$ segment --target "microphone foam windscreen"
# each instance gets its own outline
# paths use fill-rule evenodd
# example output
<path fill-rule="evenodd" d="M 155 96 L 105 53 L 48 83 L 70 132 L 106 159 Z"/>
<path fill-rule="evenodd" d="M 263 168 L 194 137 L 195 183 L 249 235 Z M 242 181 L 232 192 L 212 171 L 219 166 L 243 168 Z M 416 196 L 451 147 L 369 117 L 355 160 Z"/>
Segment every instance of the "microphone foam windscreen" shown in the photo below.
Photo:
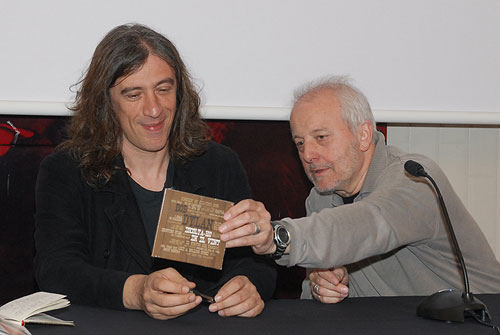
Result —
<path fill-rule="evenodd" d="M 425 171 L 421 164 L 418 163 L 412 160 L 408 160 L 405 164 L 404 167 L 407 172 L 412 175 L 417 177 L 426 175 L 425 174 Z"/>

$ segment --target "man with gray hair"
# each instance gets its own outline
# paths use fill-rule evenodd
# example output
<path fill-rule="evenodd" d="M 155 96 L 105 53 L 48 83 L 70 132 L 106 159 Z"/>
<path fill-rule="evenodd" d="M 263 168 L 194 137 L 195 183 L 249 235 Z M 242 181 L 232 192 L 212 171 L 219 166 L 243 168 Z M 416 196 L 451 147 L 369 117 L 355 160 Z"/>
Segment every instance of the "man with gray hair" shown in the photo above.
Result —
<path fill-rule="evenodd" d="M 500 293 L 500 265 L 475 221 L 464 206 L 441 169 L 435 162 L 422 155 L 405 153 L 398 149 L 385 144 L 384 135 L 376 131 L 372 112 L 365 96 L 342 77 L 332 77 L 309 85 L 298 93 L 290 117 L 292 135 L 306 174 L 314 185 L 306 201 L 307 217 L 295 219 L 286 218 L 279 221 L 270 221 L 270 216 L 262 203 L 247 199 L 232 207 L 225 215 L 226 222 L 219 228 L 227 247 L 252 246 L 255 253 L 268 255 L 281 265 L 291 266 L 298 265 L 311 269 L 303 286 L 302 298 L 314 298 L 325 303 L 338 302 L 346 296 L 348 280 L 348 296 L 429 295 L 439 290 L 452 288 L 464 291 L 460 268 L 436 193 L 427 179 L 411 177 L 404 169 L 405 161 L 412 160 L 419 162 L 438 184 L 445 200 L 468 270 L 471 291 L 478 293 Z"/>

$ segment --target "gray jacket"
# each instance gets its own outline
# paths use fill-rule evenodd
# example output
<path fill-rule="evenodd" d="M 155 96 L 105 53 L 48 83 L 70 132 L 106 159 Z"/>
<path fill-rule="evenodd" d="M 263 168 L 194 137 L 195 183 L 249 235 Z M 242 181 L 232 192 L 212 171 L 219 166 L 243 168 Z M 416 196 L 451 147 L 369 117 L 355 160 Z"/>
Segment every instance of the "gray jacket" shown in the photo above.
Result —
<path fill-rule="evenodd" d="M 335 266 L 347 265 L 350 277 L 349 296 L 428 295 L 442 289 L 453 288 L 463 291 L 463 280 L 439 204 L 437 195 L 429 181 L 424 178 L 414 178 L 405 172 L 404 163 L 411 159 L 420 163 L 439 186 L 446 204 L 467 267 L 471 292 L 476 293 L 500 293 L 500 265 L 477 224 L 462 203 L 444 174 L 437 164 L 425 156 L 405 153 L 396 148 L 385 145 L 383 135 L 376 133 L 376 149 L 361 191 L 352 204 L 344 205 L 342 198 L 333 193 L 321 194 L 313 187 L 306 201 L 307 217 L 296 219 L 283 219 L 283 223 L 291 233 L 291 245 L 290 254 L 277 261 L 280 265 L 298 265 L 308 268 L 329 268 Z M 311 298 L 310 289 L 306 280 L 303 286 L 302 298 Z"/>

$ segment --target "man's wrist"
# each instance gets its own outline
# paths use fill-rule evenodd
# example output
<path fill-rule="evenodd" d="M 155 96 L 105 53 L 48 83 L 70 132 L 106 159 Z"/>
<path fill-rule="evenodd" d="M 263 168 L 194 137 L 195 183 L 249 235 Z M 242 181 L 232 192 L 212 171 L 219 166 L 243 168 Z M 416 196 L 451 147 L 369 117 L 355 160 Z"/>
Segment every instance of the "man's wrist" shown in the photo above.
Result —
<path fill-rule="evenodd" d="M 276 250 L 276 244 L 275 246 L 274 241 L 272 241 L 270 247 L 264 255 L 270 257 L 270 255 L 274 254 Z"/>
<path fill-rule="evenodd" d="M 123 304 L 125 308 L 133 310 L 139 310 L 143 309 L 142 295 L 144 284 L 145 279 L 146 281 L 146 276 L 139 274 L 135 274 L 130 276 L 129 276 L 125 282 L 123 289 Z"/>
<path fill-rule="evenodd" d="M 272 231 L 273 237 L 273 244 L 272 253 L 267 255 L 269 257 L 276 260 L 281 258 L 286 252 L 289 252 L 289 248 L 291 237 L 290 239 L 290 234 L 286 228 L 282 225 L 280 221 L 271 221 L 271 225 L 273 229 Z"/>

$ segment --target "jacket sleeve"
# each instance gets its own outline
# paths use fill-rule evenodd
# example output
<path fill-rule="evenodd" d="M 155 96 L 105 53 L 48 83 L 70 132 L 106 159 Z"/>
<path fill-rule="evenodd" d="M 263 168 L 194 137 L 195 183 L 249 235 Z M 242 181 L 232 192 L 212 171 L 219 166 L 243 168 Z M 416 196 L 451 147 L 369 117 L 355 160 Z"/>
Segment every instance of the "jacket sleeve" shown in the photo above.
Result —
<path fill-rule="evenodd" d="M 120 271 L 104 268 L 92 263 L 92 252 L 89 248 L 97 242 L 92 237 L 91 227 L 85 223 L 88 214 L 85 209 L 86 185 L 80 175 L 79 170 L 76 165 L 69 157 L 60 152 L 55 155 L 48 156 L 42 163 L 39 170 L 36 188 L 35 244 L 36 252 L 34 263 L 36 280 L 41 290 L 65 294 L 73 303 L 87 304 L 113 308 L 124 309 L 122 299 L 122 291 L 125 281 L 130 274 Z"/>
<path fill-rule="evenodd" d="M 307 217 L 296 219 L 284 219 L 283 223 L 289 229 L 292 239 L 290 254 L 277 262 L 282 265 L 326 268 L 353 263 L 372 256 L 381 255 L 404 246 L 429 241 L 434 238 L 443 225 L 438 201 L 431 185 L 425 180 L 413 180 L 406 175 L 401 164 L 394 164 L 378 177 L 376 188 L 363 199 L 352 204 L 331 208 L 326 208 Z M 444 175 L 439 179 L 445 181 Z M 311 195 L 306 201 L 311 201 Z"/>

